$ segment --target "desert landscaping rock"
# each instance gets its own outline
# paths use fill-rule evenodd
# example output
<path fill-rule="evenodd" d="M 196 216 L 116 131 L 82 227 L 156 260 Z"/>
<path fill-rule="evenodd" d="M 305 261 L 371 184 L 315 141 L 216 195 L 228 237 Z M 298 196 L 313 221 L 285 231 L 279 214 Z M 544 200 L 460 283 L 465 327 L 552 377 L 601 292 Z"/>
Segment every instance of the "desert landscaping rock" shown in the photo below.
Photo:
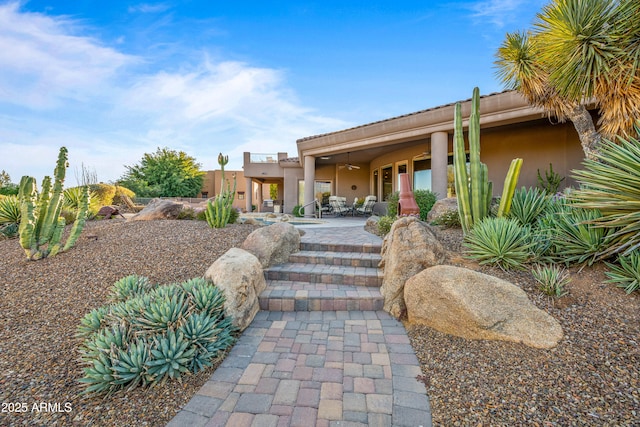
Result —
<path fill-rule="evenodd" d="M 431 222 L 443 215 L 450 212 L 454 212 L 458 210 L 457 199 L 458 198 L 453 197 L 449 198 L 438 199 L 429 212 L 427 216 L 427 221 Z"/>
<path fill-rule="evenodd" d="M 403 317 L 407 311 L 404 299 L 404 288 L 406 280 L 426 268 L 442 263 L 446 258 L 446 251 L 437 238 L 431 226 L 414 217 L 404 217 L 395 221 L 383 242 L 381 255 L 382 259 L 380 266 L 384 268 L 384 274 L 381 292 L 384 299 L 384 310 L 397 318 Z"/>
<path fill-rule="evenodd" d="M 258 296 L 266 287 L 266 282 L 260 262 L 254 255 L 242 249 L 236 248 L 231 248 L 211 265 L 205 273 L 205 278 L 216 284 L 223 292 L 225 296 L 224 313 L 231 318 L 234 325 L 241 331 L 247 328 L 259 310 Z"/>
<path fill-rule="evenodd" d="M 170 200 L 157 199 L 153 199 L 148 205 L 143 208 L 140 212 L 129 218 L 129 221 L 142 221 L 166 219 L 176 219 L 184 207 L 182 203 L 175 202 Z"/>
<path fill-rule="evenodd" d="M 538 348 L 554 348 L 563 336 L 561 325 L 548 314 L 533 305 L 523 290 L 505 280 L 464 268 L 445 265 L 441 265 L 426 269 L 407 280 L 404 290 L 409 323 L 427 325 L 439 331 L 469 339 L 483 339 L 521 342 L 526 345 Z"/>
<path fill-rule="evenodd" d="M 290 254 L 299 251 L 300 239 L 300 234 L 294 226 L 285 222 L 283 223 L 276 223 L 267 227 L 259 228 L 249 235 L 241 247 L 256 256 L 260 261 L 263 268 L 287 262 Z"/>

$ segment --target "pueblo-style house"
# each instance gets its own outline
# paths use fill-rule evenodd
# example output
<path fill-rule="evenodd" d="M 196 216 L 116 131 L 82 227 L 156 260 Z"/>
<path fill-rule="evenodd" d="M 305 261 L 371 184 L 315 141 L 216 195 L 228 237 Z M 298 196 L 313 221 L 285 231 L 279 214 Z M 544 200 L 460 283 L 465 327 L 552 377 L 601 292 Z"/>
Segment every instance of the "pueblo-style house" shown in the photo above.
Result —
<path fill-rule="evenodd" d="M 348 201 L 374 194 L 379 202 L 384 202 L 390 193 L 398 190 L 399 174 L 408 173 L 412 189 L 427 189 L 435 192 L 439 199 L 451 194 L 453 186 L 453 159 L 454 103 L 335 132 L 297 139 L 298 157 L 289 157 L 287 153 L 261 154 L 245 152 L 243 171 L 245 209 L 250 212 L 253 204 L 260 210 L 275 206 L 278 212 L 291 213 L 295 205 L 304 206 L 305 216 L 312 216 L 316 208 L 315 202 L 328 194 L 346 197 Z M 487 164 L 495 195 L 501 194 L 504 179 L 512 159 L 518 157 L 524 159 L 518 186 L 537 186 L 538 171 L 544 174 L 551 163 L 554 171 L 567 179 L 562 183 L 567 186 L 574 183 L 570 176 L 572 170 L 579 168 L 584 157 L 577 133 L 571 122 L 559 124 L 548 118 L 541 109 L 531 106 L 514 90 L 482 96 L 480 100 L 481 160 Z M 264 200 L 264 185 L 277 184 L 278 196 L 276 200 Z M 471 108 L 471 99 L 462 102 L 465 132 Z"/>

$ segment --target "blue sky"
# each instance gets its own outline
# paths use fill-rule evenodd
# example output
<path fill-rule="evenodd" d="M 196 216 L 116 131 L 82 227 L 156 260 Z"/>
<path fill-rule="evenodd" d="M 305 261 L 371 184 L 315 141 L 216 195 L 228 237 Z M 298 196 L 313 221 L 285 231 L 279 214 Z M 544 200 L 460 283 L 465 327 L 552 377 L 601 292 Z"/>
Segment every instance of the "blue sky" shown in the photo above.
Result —
<path fill-rule="evenodd" d="M 281 151 L 297 156 L 295 139 L 342 129 L 470 98 L 474 85 L 484 94 L 504 90 L 495 77 L 494 54 L 507 32 L 529 28 L 545 0 L 399 1 L 231 1 L 197 0 L 138 3 L 127 1 L 66 0 L 0 1 L 0 170 L 6 170 L 16 184 L 25 173 L 39 179 L 52 173 L 60 145 L 69 148 L 68 185 L 74 185 L 82 167 L 97 174 L 99 181 L 112 182 L 158 146 L 183 151 L 197 159 L 204 170 L 217 168 L 218 152 L 230 155 L 229 169 L 241 169 L 243 152 L 270 153 Z"/>

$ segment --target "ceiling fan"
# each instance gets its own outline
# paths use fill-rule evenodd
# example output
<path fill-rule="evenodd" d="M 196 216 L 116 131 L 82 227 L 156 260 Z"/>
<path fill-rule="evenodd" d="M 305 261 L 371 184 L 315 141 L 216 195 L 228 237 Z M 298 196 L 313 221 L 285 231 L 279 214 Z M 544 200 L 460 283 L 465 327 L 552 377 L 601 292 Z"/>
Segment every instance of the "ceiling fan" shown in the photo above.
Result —
<path fill-rule="evenodd" d="M 350 171 L 356 169 L 357 171 L 361 167 L 350 163 L 349 158 L 350 154 L 348 151 L 347 156 L 347 162 L 343 165 L 339 166 L 340 169 L 345 168 Z"/>

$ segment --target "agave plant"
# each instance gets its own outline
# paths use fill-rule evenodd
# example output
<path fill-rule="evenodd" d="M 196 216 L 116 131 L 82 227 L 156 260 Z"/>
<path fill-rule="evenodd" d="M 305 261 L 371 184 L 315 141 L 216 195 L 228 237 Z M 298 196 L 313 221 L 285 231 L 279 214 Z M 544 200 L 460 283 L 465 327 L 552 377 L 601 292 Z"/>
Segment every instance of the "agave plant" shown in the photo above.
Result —
<path fill-rule="evenodd" d="M 547 199 L 545 192 L 534 187 L 527 189 L 523 187 L 514 192 L 509 216 L 517 219 L 521 225 L 529 225 L 533 226 L 546 207 Z"/>
<path fill-rule="evenodd" d="M 570 282 L 569 276 L 565 269 L 554 264 L 549 265 L 536 265 L 532 271 L 534 279 L 538 282 L 540 290 L 548 296 L 562 297 L 568 292 L 565 289 L 566 285 Z"/>
<path fill-rule="evenodd" d="M 17 196 L 13 195 L 1 198 L 0 199 L 0 224 L 16 224 L 20 223 L 21 214 L 19 201 Z"/>
<path fill-rule="evenodd" d="M 487 264 L 496 265 L 504 270 L 523 268 L 523 264 L 531 258 L 531 245 L 529 228 L 521 226 L 516 219 L 501 217 L 485 217 L 481 222 L 476 223 L 470 233 L 466 235 L 463 244 L 467 256 L 472 259 L 478 261 L 480 265 Z"/>
<path fill-rule="evenodd" d="M 574 171 L 574 177 L 579 180 L 582 185 L 580 189 L 575 191 L 571 196 L 576 206 L 587 209 L 597 209 L 602 215 L 598 217 L 589 219 L 591 223 L 597 226 L 611 230 L 611 238 L 605 247 L 600 248 L 596 256 L 600 259 L 619 253 L 626 255 L 640 247 L 640 140 L 629 137 L 628 139 L 620 138 L 618 142 L 604 141 L 596 160 L 587 159 L 583 163 L 585 169 Z M 640 135 L 640 127 L 636 126 L 636 130 Z"/>
<path fill-rule="evenodd" d="M 184 320 L 189 311 L 189 307 L 184 295 L 174 295 L 169 299 L 154 299 L 139 316 L 136 323 L 146 330 L 155 331 L 166 330 L 166 329 L 179 326 Z"/>
<path fill-rule="evenodd" d="M 77 337 L 87 338 L 100 330 L 104 325 L 105 318 L 108 313 L 107 307 L 99 307 L 101 308 L 95 309 L 88 313 L 81 319 L 81 323 L 78 328 Z"/>
<path fill-rule="evenodd" d="M 88 386 L 83 390 L 82 394 L 89 394 L 93 393 L 98 394 L 110 394 L 117 390 L 119 387 L 115 382 L 115 378 L 113 374 L 112 365 L 112 359 L 107 355 L 103 353 L 100 353 L 91 360 L 91 366 L 83 368 L 85 376 L 78 381 Z"/>
<path fill-rule="evenodd" d="M 147 372 L 147 365 L 150 355 L 149 347 L 146 341 L 141 338 L 130 344 L 127 350 L 120 349 L 116 360 L 112 367 L 114 374 L 115 384 L 125 386 L 130 390 L 140 385 L 143 386 L 151 382 L 151 378 Z"/>
<path fill-rule="evenodd" d="M 612 270 L 605 273 L 609 278 L 605 283 L 612 283 L 622 288 L 624 288 L 627 294 L 640 289 L 640 250 L 636 250 L 627 255 L 618 257 L 618 263 L 619 265 L 607 263 L 605 264 Z"/>
<path fill-rule="evenodd" d="M 206 313 L 212 317 L 218 317 L 223 311 L 225 298 L 223 292 L 217 287 L 203 278 L 196 278 L 182 284 L 183 288 L 187 291 L 196 310 Z"/>
<path fill-rule="evenodd" d="M 115 282 L 110 291 L 110 295 L 109 297 L 110 301 L 117 302 L 124 301 L 130 297 L 139 296 L 145 293 L 153 288 L 153 286 L 147 277 L 135 275 L 131 275 L 124 277 Z"/>
<path fill-rule="evenodd" d="M 176 332 L 172 329 L 168 329 L 166 336 L 156 339 L 154 347 L 151 351 L 152 358 L 147 362 L 148 372 L 155 384 L 164 383 L 168 378 L 179 379 L 182 374 L 188 372 L 188 368 L 190 361 L 194 354 L 195 350 L 181 332 Z"/>

